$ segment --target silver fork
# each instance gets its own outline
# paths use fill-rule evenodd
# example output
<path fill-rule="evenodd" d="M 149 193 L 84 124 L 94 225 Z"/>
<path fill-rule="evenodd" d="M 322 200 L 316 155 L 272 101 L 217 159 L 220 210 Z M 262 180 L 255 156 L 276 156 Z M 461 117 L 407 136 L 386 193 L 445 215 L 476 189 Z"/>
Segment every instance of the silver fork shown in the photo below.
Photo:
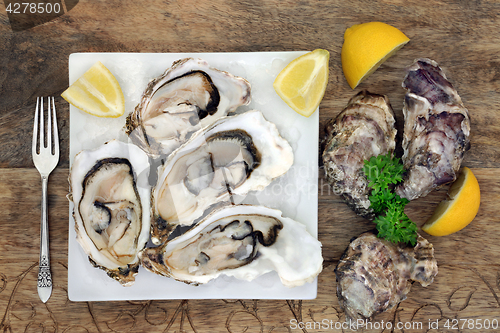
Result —
<path fill-rule="evenodd" d="M 54 99 L 52 96 L 52 109 L 51 106 L 51 98 L 48 96 L 47 136 L 45 139 L 44 122 L 43 97 L 37 99 L 34 123 L 32 150 L 32 156 L 34 164 L 41 176 L 42 186 L 42 196 L 41 209 L 42 213 L 41 220 L 41 229 L 40 252 L 39 266 L 37 286 L 38 294 L 42 302 L 46 303 L 50 296 L 52 291 L 52 279 L 50 270 L 50 266 L 48 224 L 47 199 L 47 188 L 49 175 L 55 168 L 59 160 L 59 142 L 57 126 L 57 120 Z M 39 150 L 37 150 L 37 143 L 38 141 Z"/>

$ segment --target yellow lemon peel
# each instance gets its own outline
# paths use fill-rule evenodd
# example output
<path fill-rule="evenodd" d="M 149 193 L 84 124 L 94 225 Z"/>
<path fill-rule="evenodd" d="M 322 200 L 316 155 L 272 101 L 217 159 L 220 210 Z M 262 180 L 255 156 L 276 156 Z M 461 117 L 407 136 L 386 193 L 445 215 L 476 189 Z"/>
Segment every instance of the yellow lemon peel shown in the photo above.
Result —
<path fill-rule="evenodd" d="M 344 75 L 349 85 L 353 89 L 367 77 L 371 74 L 384 62 L 406 44 L 410 39 L 398 29 L 383 22 L 369 22 L 352 26 L 345 31 L 343 44 L 341 54 L 341 58 Z"/>
<path fill-rule="evenodd" d="M 463 229 L 474 219 L 477 214 L 480 204 L 480 190 L 478 181 L 470 169 L 465 167 L 461 169 L 457 180 L 453 183 L 448 192 L 448 198 L 442 201 L 436 208 L 434 213 L 422 227 L 422 230 L 433 236 L 443 236 L 448 235 Z"/>

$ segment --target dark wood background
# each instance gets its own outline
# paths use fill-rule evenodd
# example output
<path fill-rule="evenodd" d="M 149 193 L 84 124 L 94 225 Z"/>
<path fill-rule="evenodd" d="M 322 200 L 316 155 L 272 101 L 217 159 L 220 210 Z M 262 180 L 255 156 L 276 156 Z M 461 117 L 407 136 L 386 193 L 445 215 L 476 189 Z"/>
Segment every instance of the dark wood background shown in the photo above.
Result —
<path fill-rule="evenodd" d="M 319 277 L 318 299 L 310 301 L 218 300 L 106 302 L 70 302 L 67 298 L 68 186 L 69 106 L 59 95 L 68 87 L 68 56 L 75 52 L 242 52 L 327 49 L 330 53 L 330 78 L 325 97 L 320 106 L 320 128 L 343 108 L 351 96 L 361 89 L 388 95 L 396 112 L 398 123 L 401 130 L 404 68 L 417 57 L 429 57 L 439 62 L 460 94 L 472 118 L 471 148 L 462 164 L 472 168 L 481 185 L 482 201 L 478 216 L 465 230 L 443 238 L 427 237 L 434 245 L 440 271 L 434 283 L 426 288 L 414 285 L 407 299 L 391 312 L 377 316 L 376 321 L 422 322 L 423 329 L 386 329 L 385 332 L 423 332 L 428 330 L 428 321 L 439 321 L 440 329 L 429 332 L 497 332 L 459 324 L 459 330 L 446 330 L 444 325 L 447 319 L 500 320 L 500 230 L 499 225 L 500 125 L 500 1 L 409 1 L 405 0 L 361 1 L 312 0 L 294 1 L 263 0 L 251 1 L 198 0 L 174 1 L 133 1 L 107 0 L 78 2 L 66 0 L 65 14 L 29 29 L 13 31 L 6 10 L 7 1 L 0 8 L 0 331 L 5 332 L 315 332 L 340 332 L 333 325 L 344 320 L 336 298 L 334 269 L 350 238 L 373 227 L 370 223 L 356 216 L 334 195 L 330 193 L 322 175 L 319 180 L 319 239 L 323 244 L 324 268 Z M 61 151 L 60 161 L 49 182 L 50 251 L 55 287 L 49 302 L 45 305 L 37 298 L 36 281 L 39 249 L 40 189 L 39 175 L 31 161 L 31 142 L 36 96 L 55 96 L 58 111 Z M 381 21 L 394 25 L 412 40 L 354 91 L 348 86 L 341 69 L 340 54 L 345 29 L 352 25 L 370 21 Z M 406 212 L 420 227 L 446 193 L 446 187 L 410 204 Z M 325 321 L 334 327 L 296 329 L 289 322 L 293 319 L 304 322 Z"/>

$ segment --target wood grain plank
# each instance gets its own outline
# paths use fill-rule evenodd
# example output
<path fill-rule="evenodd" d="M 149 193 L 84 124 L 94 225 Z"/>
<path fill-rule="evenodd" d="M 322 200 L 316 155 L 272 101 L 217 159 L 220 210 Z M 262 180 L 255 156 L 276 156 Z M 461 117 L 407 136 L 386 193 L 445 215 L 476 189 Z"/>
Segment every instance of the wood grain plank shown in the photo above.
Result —
<path fill-rule="evenodd" d="M 0 195 L 3 205 L 0 215 L 2 234 L 10 234 L 9 239 L 0 243 L 0 253 L 4 253 L 2 259 L 38 258 L 40 204 L 39 175 L 35 168 L 31 169 L 0 169 Z M 480 184 L 482 196 L 482 202 L 477 217 L 468 227 L 461 231 L 446 237 L 434 237 L 424 234 L 434 245 L 439 262 L 450 264 L 488 264 L 492 262 L 500 262 L 500 244 L 493 242 L 482 242 L 481 239 L 500 238 L 500 231 L 497 227 L 496 203 L 500 198 L 500 169 L 477 168 L 472 169 Z M 326 261 L 337 261 L 351 238 L 374 227 L 372 223 L 354 214 L 342 201 L 340 197 L 329 191 L 326 185 L 319 188 L 319 219 L 318 224 L 320 240 L 323 244 L 323 253 Z M 51 245 L 59 259 L 66 258 L 69 217 L 69 204 L 66 198 L 69 188 L 67 179 L 69 170 L 64 168 L 58 168 L 49 179 L 49 212 Z M 441 199 L 445 198 L 447 187 L 430 194 L 426 197 L 411 202 L 407 207 L 407 213 L 420 227 L 431 214 Z M 21 255 L 12 250 L 19 247 L 26 248 Z M 474 244 L 482 243 L 481 252 Z M 320 177 L 319 184 L 325 181 Z"/>
<path fill-rule="evenodd" d="M 410 1 L 403 4 L 398 1 L 378 2 L 376 12 L 390 14 L 385 21 L 398 27 L 411 38 L 411 42 L 383 65 L 354 91 L 347 86 L 342 73 L 340 58 L 343 32 L 349 25 L 376 19 L 370 5 L 341 4 L 334 1 L 284 2 L 262 1 L 258 3 L 233 1 L 225 2 L 219 0 L 214 2 L 188 3 L 152 1 L 147 6 L 140 1 L 123 7 L 112 1 L 83 2 L 68 13 L 46 24 L 31 29 L 29 34 L 8 32 L 8 20 L 0 22 L 5 47 L 0 50 L 0 64 L 2 68 L 0 98 L 0 167 L 28 167 L 30 163 L 29 143 L 31 138 L 30 124 L 37 96 L 58 96 L 67 88 L 68 57 L 73 52 L 239 52 L 325 48 L 331 52 L 329 85 L 320 109 L 320 123 L 323 127 L 327 120 L 339 113 L 353 95 L 361 89 L 388 95 L 396 112 L 399 130 L 402 128 L 402 104 L 404 92 L 401 86 L 405 68 L 415 58 L 423 56 L 433 58 L 441 64 L 463 98 L 472 116 L 472 148 L 466 156 L 465 162 L 474 167 L 498 167 L 500 163 L 500 144 L 495 138 L 500 123 L 496 111 L 499 107 L 500 53 L 497 41 L 500 33 L 495 27 L 499 25 L 498 12 L 499 4 L 494 1 L 484 1 L 480 3 L 458 2 L 439 3 L 442 9 L 438 18 L 431 6 L 422 6 L 420 1 Z M 67 122 L 67 103 L 58 97 L 57 106 L 63 119 Z M 62 147 L 67 147 L 68 124 L 60 125 L 64 140 Z M 64 150 L 60 165 L 68 166 L 68 156 Z"/>
<path fill-rule="evenodd" d="M 188 332 L 241 331 L 247 328 L 247 332 L 287 332 L 299 322 L 309 325 L 316 323 L 328 324 L 327 328 L 306 331 L 319 332 L 330 332 L 345 320 L 337 302 L 334 266 L 327 266 L 319 278 L 320 291 L 316 300 L 306 301 L 264 300 L 194 300 L 107 302 L 68 302 L 66 287 L 67 270 L 63 263 L 54 264 L 54 274 L 57 279 L 49 305 L 39 303 L 36 291 L 36 265 L 21 266 L 16 264 L 2 265 L 0 276 L 4 285 L 0 292 L 0 313 L 9 314 L 0 325 L 9 326 L 15 333 L 29 327 L 34 332 L 43 327 L 50 331 L 58 331 L 85 332 L 84 327 L 90 332 L 171 332 L 184 330 Z M 497 279 L 500 265 L 493 265 L 486 270 L 482 265 L 455 266 L 446 264 L 440 266 L 440 272 L 431 286 L 424 288 L 417 284 L 413 285 L 407 299 L 392 311 L 377 316 L 377 322 L 421 323 L 427 326 L 429 321 L 438 321 L 441 329 L 448 319 L 498 320 L 499 297 Z M 374 329 L 360 332 L 381 332 Z M 403 332 L 423 332 L 416 329 Z"/>

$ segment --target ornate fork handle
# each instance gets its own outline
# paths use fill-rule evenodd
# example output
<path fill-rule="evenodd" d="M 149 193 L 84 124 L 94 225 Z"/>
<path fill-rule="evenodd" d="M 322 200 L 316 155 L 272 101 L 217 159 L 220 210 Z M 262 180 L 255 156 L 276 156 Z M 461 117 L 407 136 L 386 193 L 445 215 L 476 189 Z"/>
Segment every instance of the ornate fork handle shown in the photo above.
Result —
<path fill-rule="evenodd" d="M 52 291 L 52 279 L 50 269 L 49 242 L 47 199 L 47 194 L 48 176 L 42 176 L 42 199 L 41 208 L 42 212 L 41 223 L 41 232 L 40 255 L 37 287 L 38 285 L 38 293 L 42 301 L 46 302 L 50 296 Z"/>
<path fill-rule="evenodd" d="M 57 165 L 59 158 L 59 142 L 57 126 L 57 122 L 54 98 L 48 98 L 47 104 L 48 108 L 47 113 L 47 130 L 45 133 L 43 102 L 43 98 L 37 98 L 34 122 L 32 149 L 32 156 L 34 164 L 41 176 L 42 188 L 41 217 L 41 231 L 40 248 L 39 269 L 37 283 L 37 289 L 40 298 L 44 303 L 48 301 L 52 292 L 52 278 L 50 270 L 49 241 L 48 218 L 47 189 L 49 175 Z"/>

